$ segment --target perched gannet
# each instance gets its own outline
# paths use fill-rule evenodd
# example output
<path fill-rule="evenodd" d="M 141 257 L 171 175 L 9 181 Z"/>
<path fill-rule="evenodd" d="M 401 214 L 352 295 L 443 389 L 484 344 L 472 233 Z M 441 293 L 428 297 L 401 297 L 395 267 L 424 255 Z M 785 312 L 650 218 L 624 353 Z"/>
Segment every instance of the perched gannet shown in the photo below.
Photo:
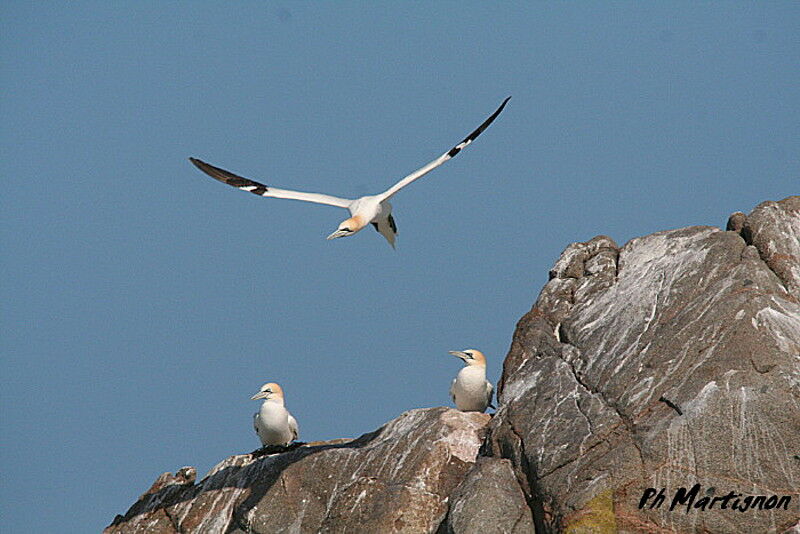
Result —
<path fill-rule="evenodd" d="M 463 360 L 466 365 L 453 381 L 450 390 L 450 395 L 457 408 L 462 411 L 473 411 L 484 412 L 488 406 L 495 407 L 491 405 L 493 386 L 486 379 L 486 358 L 480 351 L 473 349 L 468 349 L 463 351 L 450 351 L 449 353 Z"/>
<path fill-rule="evenodd" d="M 284 396 L 282 388 L 276 383 L 266 383 L 260 388 L 259 392 L 252 396 L 251 400 L 264 399 L 259 411 L 254 414 L 254 428 L 264 446 L 273 445 L 279 445 L 286 446 L 298 438 L 298 425 L 295 419 L 284 406 Z"/>
<path fill-rule="evenodd" d="M 267 197 L 299 200 L 329 205 L 348 209 L 352 216 L 339 224 L 338 229 L 326 238 L 331 239 L 353 235 L 370 224 L 394 247 L 397 228 L 391 212 L 392 207 L 388 200 L 404 187 L 423 176 L 452 158 L 473 141 L 491 124 L 504 108 L 510 97 L 507 97 L 495 112 L 461 142 L 437 158 L 402 179 L 387 190 L 377 195 L 366 196 L 356 199 L 346 199 L 323 194 L 303 192 L 273 188 L 237 175 L 192 157 L 189 160 L 202 171 L 219 181 L 257 195 Z"/>

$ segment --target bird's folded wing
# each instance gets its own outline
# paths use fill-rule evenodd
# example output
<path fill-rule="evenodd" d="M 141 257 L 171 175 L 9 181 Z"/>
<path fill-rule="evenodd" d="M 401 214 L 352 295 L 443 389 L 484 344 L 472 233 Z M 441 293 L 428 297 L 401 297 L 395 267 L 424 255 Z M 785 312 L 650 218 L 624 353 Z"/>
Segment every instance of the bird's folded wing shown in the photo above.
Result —
<path fill-rule="evenodd" d="M 379 196 L 381 200 L 386 200 L 392 196 L 404 187 L 451 159 L 480 135 L 496 118 L 501 112 L 510 98 L 508 96 L 502 103 L 496 111 L 462 141 L 448 151 L 424 166 L 405 177 Z"/>
<path fill-rule="evenodd" d="M 242 190 L 261 196 L 266 197 L 299 200 L 329 205 L 344 208 L 348 208 L 352 202 L 352 200 L 322 194 L 285 190 L 267 186 L 255 181 L 242 177 L 220 168 L 214 166 L 195 158 L 189 157 L 190 161 L 199 169 L 210 176 L 222 182 Z"/>
<path fill-rule="evenodd" d="M 487 401 L 487 405 L 492 405 L 493 388 L 492 384 L 487 381 L 485 385 L 486 397 Z"/>
<path fill-rule="evenodd" d="M 293 434 L 293 440 L 297 440 L 299 436 L 299 428 L 296 419 L 290 414 L 288 417 L 288 423 L 289 427 Z"/>
<path fill-rule="evenodd" d="M 457 379 L 454 378 L 451 384 L 450 393 L 451 398 L 454 403 L 456 402 L 455 396 L 455 392 L 454 391 Z"/>

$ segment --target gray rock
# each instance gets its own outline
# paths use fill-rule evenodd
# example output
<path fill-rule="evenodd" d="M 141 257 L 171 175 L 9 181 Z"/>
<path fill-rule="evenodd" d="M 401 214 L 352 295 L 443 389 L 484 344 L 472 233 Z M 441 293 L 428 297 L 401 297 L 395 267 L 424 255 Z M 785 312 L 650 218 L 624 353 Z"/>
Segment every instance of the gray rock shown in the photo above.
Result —
<path fill-rule="evenodd" d="M 251 454 L 233 456 L 220 463 L 198 484 L 165 484 L 164 477 L 123 516 L 118 517 L 105 533 L 211 533 L 244 532 L 250 533 L 303 532 L 435 532 L 447 513 L 449 495 L 474 463 L 490 417 L 486 414 L 460 412 L 445 407 L 408 411 L 376 431 L 354 440 L 305 446 L 282 453 L 258 457 Z"/>
<path fill-rule="evenodd" d="M 736 216 L 741 234 L 709 227 L 692 227 L 636 238 L 619 249 L 605 236 L 566 248 L 533 309 L 518 323 L 499 389 L 500 410 L 491 423 L 490 454 L 511 459 L 519 479 L 526 479 L 537 528 L 542 531 L 603 532 L 607 531 L 748 532 L 782 531 L 798 521 L 800 462 L 797 458 L 800 429 L 800 364 L 800 308 L 797 297 L 800 217 L 797 197 L 777 203 L 764 203 L 743 221 Z M 637 510 L 644 489 L 666 487 L 668 493 L 699 482 L 709 495 L 723 496 L 728 493 L 794 495 L 790 510 L 735 512 L 717 509 L 702 511 Z"/>
<path fill-rule="evenodd" d="M 747 243 L 756 247 L 761 258 L 783 283 L 789 293 L 796 298 L 800 298 L 800 236 L 800 196 L 793 196 L 778 202 L 763 202 L 743 222 L 740 232 Z"/>
<path fill-rule="evenodd" d="M 530 534 L 534 529 L 532 515 L 524 494 L 516 479 L 510 462 L 504 459 L 481 457 L 452 495 L 450 499 L 450 509 L 444 528 L 440 531 L 450 534 Z"/>

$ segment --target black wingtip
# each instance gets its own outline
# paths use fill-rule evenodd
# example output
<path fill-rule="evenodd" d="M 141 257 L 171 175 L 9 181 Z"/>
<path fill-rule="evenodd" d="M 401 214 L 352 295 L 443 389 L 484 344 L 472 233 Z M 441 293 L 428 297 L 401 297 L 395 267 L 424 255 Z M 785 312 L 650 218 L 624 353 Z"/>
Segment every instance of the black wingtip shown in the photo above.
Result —
<path fill-rule="evenodd" d="M 224 173 L 228 172 L 223 170 L 215 167 L 197 158 L 189 157 L 189 161 L 197 168 L 203 172 L 219 180 L 219 177 L 215 176 L 211 171 L 220 171 Z"/>
<path fill-rule="evenodd" d="M 503 110 L 507 103 L 511 98 L 509 95 L 502 103 L 480 126 L 471 133 L 460 143 L 451 149 L 446 155 L 451 158 L 458 154 L 468 143 L 474 141 L 481 133 L 487 129 Z"/>

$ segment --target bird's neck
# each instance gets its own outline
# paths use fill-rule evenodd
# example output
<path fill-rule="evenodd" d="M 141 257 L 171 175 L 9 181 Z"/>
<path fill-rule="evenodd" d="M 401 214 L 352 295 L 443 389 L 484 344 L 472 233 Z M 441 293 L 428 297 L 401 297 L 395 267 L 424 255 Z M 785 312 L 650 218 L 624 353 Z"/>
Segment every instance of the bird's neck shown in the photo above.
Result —
<path fill-rule="evenodd" d="M 366 226 L 368 221 L 361 215 L 353 215 L 348 221 L 348 225 L 353 232 L 355 232 L 361 229 Z"/>
<path fill-rule="evenodd" d="M 459 373 L 459 377 L 463 379 L 481 380 L 485 380 L 486 367 L 482 366 L 472 365 L 468 365 L 462 369 Z"/>
<path fill-rule="evenodd" d="M 284 399 L 279 397 L 275 397 L 264 401 L 262 404 L 262 408 L 278 407 L 284 407 Z"/>

